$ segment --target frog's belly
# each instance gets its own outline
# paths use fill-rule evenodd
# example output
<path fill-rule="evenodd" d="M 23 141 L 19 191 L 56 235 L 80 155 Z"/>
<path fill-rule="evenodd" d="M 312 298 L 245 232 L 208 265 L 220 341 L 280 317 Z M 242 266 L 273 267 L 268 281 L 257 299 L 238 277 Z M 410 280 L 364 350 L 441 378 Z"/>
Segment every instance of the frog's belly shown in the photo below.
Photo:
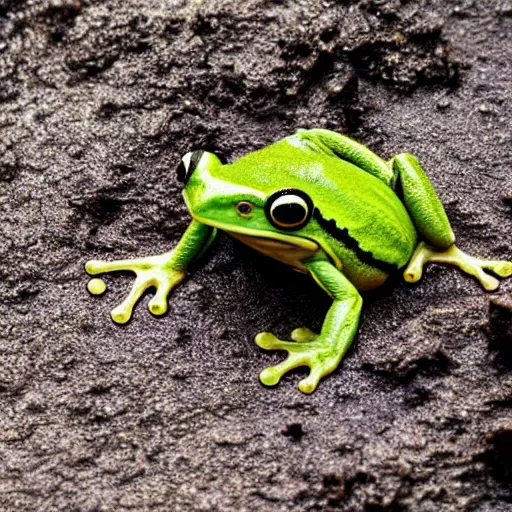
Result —
<path fill-rule="evenodd" d="M 274 239 L 254 236 L 250 236 L 233 232 L 225 231 L 231 236 L 261 253 L 271 257 L 301 272 L 308 273 L 302 262 L 313 255 L 318 251 L 319 246 L 313 243 L 311 245 L 317 248 L 306 249 L 293 244 Z"/>

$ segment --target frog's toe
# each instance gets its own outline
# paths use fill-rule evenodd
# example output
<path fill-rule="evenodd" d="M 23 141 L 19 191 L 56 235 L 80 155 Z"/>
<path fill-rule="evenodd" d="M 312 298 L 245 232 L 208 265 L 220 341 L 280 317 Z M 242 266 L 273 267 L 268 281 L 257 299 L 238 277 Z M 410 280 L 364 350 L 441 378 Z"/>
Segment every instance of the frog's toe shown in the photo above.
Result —
<path fill-rule="evenodd" d="M 119 324 L 124 324 L 131 318 L 135 305 L 149 287 L 153 286 L 154 283 L 141 277 L 136 279 L 130 292 L 123 302 L 111 311 L 111 317 L 113 321 Z"/>
<path fill-rule="evenodd" d="M 104 272 L 103 270 L 104 266 L 104 262 L 100 260 L 90 260 L 85 264 L 85 268 L 86 272 L 90 275 L 93 275 Z"/>
<path fill-rule="evenodd" d="M 88 291 L 93 295 L 101 295 L 106 292 L 107 287 L 105 283 L 102 279 L 97 278 L 93 278 L 88 282 L 87 287 Z"/>
<path fill-rule="evenodd" d="M 256 344 L 261 348 L 267 350 L 281 350 L 286 351 L 290 353 L 300 353 L 304 352 L 304 348 L 301 343 L 286 341 L 281 340 L 272 334 L 268 332 L 262 332 L 257 335 L 255 339 Z"/>
<path fill-rule="evenodd" d="M 488 262 L 484 262 L 483 267 L 491 271 L 497 275 L 504 278 L 512 276 L 512 262 L 504 261 L 490 261 Z"/>
<path fill-rule="evenodd" d="M 168 306 L 167 302 L 166 300 L 162 300 L 158 298 L 155 296 L 148 304 L 148 308 L 151 313 L 156 316 L 160 316 L 165 314 L 167 312 Z"/>
<path fill-rule="evenodd" d="M 261 348 L 265 350 L 279 350 L 279 347 L 282 341 L 272 334 L 268 332 L 260 332 L 255 338 L 255 343 Z"/>
<path fill-rule="evenodd" d="M 408 267 L 404 272 L 403 275 L 405 281 L 409 283 L 413 283 L 417 282 L 421 279 L 422 275 L 422 268 L 416 269 Z"/>
<path fill-rule="evenodd" d="M 264 385 L 268 386 L 272 386 L 277 384 L 280 380 L 282 376 L 274 367 L 268 367 L 261 371 L 259 376 L 260 380 Z"/>
<path fill-rule="evenodd" d="M 291 337 L 295 342 L 300 343 L 305 343 L 313 341 L 318 337 L 318 334 L 314 332 L 307 328 L 298 328 L 291 332 Z"/>
<path fill-rule="evenodd" d="M 423 273 L 423 269 L 424 261 L 421 257 L 413 257 L 410 261 L 403 273 L 404 280 L 407 282 L 412 283 L 418 282 L 421 278 Z"/>
<path fill-rule="evenodd" d="M 480 273 L 476 272 L 472 274 L 479 282 L 486 291 L 494 291 L 498 289 L 500 284 L 499 280 L 489 275 L 484 272 Z"/>
<path fill-rule="evenodd" d="M 490 275 L 483 270 L 484 268 L 488 269 L 488 268 L 483 261 L 472 258 L 468 256 L 467 258 L 458 262 L 457 264 L 463 271 L 477 279 L 486 291 L 493 291 L 498 288 L 500 283 L 499 280 Z"/>
<path fill-rule="evenodd" d="M 300 381 L 298 385 L 298 389 L 305 394 L 309 394 L 315 391 L 323 375 L 322 369 L 318 366 L 316 366 L 311 369 L 309 376 L 305 378 Z"/>
<path fill-rule="evenodd" d="M 264 385 L 271 386 L 276 385 L 285 374 L 291 370 L 306 364 L 304 357 L 299 354 L 290 354 L 284 361 L 274 366 L 268 367 L 261 371 L 259 376 L 260 380 Z"/>
<path fill-rule="evenodd" d="M 170 280 L 161 280 L 157 285 L 157 290 L 155 296 L 149 301 L 148 306 L 149 311 L 154 315 L 159 316 L 164 314 L 168 311 L 168 306 L 167 297 L 171 290 L 173 285 Z"/>
<path fill-rule="evenodd" d="M 122 304 L 115 308 L 111 311 L 110 315 L 113 321 L 118 324 L 124 324 L 128 322 L 132 315 L 132 310 L 124 305 Z"/>
<path fill-rule="evenodd" d="M 338 367 L 339 359 L 336 354 L 323 352 L 324 353 L 317 353 L 317 357 L 313 357 L 309 365 L 311 370 L 308 376 L 300 381 L 298 387 L 300 391 L 306 394 L 309 394 L 315 391 L 322 378 L 330 374 Z"/>

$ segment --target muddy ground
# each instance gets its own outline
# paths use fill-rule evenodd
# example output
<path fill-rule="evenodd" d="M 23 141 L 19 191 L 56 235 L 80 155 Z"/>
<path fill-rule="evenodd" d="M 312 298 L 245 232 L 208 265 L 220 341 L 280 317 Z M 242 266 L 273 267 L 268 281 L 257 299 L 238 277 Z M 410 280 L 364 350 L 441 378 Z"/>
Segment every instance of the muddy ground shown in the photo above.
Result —
<path fill-rule="evenodd" d="M 463 1 L 379 0 L 246 0 L 74 0 L 34 1 L 0 0 L 0 509 L 8 511 L 70 510 L 74 511 L 149 510 L 192 511 L 512 511 L 512 353 L 512 281 L 504 282 L 498 292 L 487 295 L 473 279 L 453 269 L 431 266 L 420 284 L 410 287 L 397 278 L 366 299 L 359 336 L 340 368 L 309 397 L 295 387 L 305 372 L 290 374 L 274 389 L 263 388 L 257 373 L 283 356 L 258 349 L 252 340 L 259 331 L 270 330 L 285 338 L 298 325 L 319 329 L 330 302 L 315 284 L 221 235 L 187 282 L 171 295 L 169 315 L 159 320 L 150 315 L 143 300 L 129 326 L 117 326 L 108 313 L 125 295 L 133 279 L 128 275 L 107 276 L 109 292 L 101 298 L 88 295 L 83 264 L 91 258 L 115 259 L 163 252 L 177 243 L 189 220 L 174 172 L 181 156 L 195 147 L 219 151 L 231 160 L 303 127 L 325 127 L 350 134 L 386 158 L 404 150 L 415 153 L 425 165 L 447 209 L 462 248 L 482 257 L 512 259 L 512 44 L 512 4 L 507 0 Z"/>

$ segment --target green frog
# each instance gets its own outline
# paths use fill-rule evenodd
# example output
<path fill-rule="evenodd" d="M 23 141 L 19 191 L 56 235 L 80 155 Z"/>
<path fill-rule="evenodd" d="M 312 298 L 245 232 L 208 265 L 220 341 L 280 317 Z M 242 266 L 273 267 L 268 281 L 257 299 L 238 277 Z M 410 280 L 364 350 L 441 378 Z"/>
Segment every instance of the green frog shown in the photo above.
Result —
<path fill-rule="evenodd" d="M 227 164 L 212 152 L 194 151 L 186 154 L 177 168 L 178 177 L 184 184 L 183 196 L 192 217 L 190 225 L 175 248 L 164 254 L 143 258 L 108 262 L 93 260 L 86 264 L 87 274 L 94 275 L 114 271 L 133 271 L 136 276 L 133 288 L 124 301 L 111 312 L 112 319 L 121 325 L 129 320 L 135 305 L 149 287 L 157 290 L 147 306 L 153 315 L 163 315 L 167 310 L 167 295 L 183 281 L 190 263 L 201 256 L 214 240 L 219 229 L 258 251 L 310 276 L 333 299 L 319 334 L 303 327 L 292 331 L 290 340 L 282 340 L 268 332 L 259 333 L 254 340 L 262 349 L 287 351 L 288 356 L 282 363 L 264 369 L 260 374 L 261 383 L 269 386 L 276 385 L 285 373 L 304 365 L 310 369 L 308 376 L 300 380 L 298 387 L 304 393 L 313 393 L 321 379 L 336 369 L 356 334 L 363 301 L 360 292 L 374 289 L 383 284 L 390 274 L 404 268 L 403 275 L 407 283 L 419 281 L 425 264 L 432 262 L 451 264 L 474 276 L 486 290 L 495 290 L 500 282 L 487 271 L 501 277 L 512 276 L 512 262 L 484 260 L 472 257 L 455 247 L 455 238 L 443 206 L 426 174 L 415 157 L 409 154 L 399 154 L 387 162 L 353 139 L 325 129 L 300 129 L 294 134 Z M 87 284 L 91 294 L 102 294 L 106 288 L 104 282 L 96 277 Z"/>

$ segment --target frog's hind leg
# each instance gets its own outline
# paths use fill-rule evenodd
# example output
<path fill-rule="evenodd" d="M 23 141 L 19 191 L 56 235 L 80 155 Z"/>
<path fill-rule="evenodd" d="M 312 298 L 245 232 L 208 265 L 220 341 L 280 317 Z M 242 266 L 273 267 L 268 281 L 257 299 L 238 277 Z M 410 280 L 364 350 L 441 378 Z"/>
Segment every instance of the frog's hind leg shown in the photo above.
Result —
<path fill-rule="evenodd" d="M 416 282 L 421 278 L 424 265 L 430 262 L 435 263 L 443 263 L 457 266 L 465 272 L 475 277 L 487 291 L 492 291 L 497 289 L 500 283 L 499 280 L 483 271 L 488 270 L 503 278 L 512 276 L 512 262 L 492 260 L 484 260 L 472 257 L 459 249 L 454 245 L 452 245 L 446 249 L 438 249 L 423 242 L 421 242 L 417 247 L 407 267 L 404 272 L 404 279 L 408 282 Z"/>
<path fill-rule="evenodd" d="M 394 184 L 394 175 L 391 166 L 367 148 L 358 142 L 348 137 L 332 131 L 324 129 L 299 129 L 294 136 L 299 138 L 305 141 L 317 151 L 336 157 L 354 164 L 370 174 L 376 177 L 388 185 Z"/>
<path fill-rule="evenodd" d="M 398 177 L 402 190 L 405 205 L 416 227 L 425 241 L 419 243 L 404 273 L 404 279 L 409 282 L 416 282 L 421 278 L 424 265 L 430 262 L 450 264 L 457 266 L 465 272 L 475 277 L 488 292 L 497 289 L 499 285 L 499 281 L 485 272 L 490 271 L 500 277 L 508 277 L 512 275 L 512 262 L 476 259 L 454 246 L 455 238 L 443 206 L 428 177 L 414 156 L 407 154 L 401 154 L 392 159 L 391 164 Z"/>
<path fill-rule="evenodd" d="M 391 164 L 401 186 L 404 203 L 418 231 L 426 242 L 440 249 L 445 249 L 451 246 L 456 240 L 443 206 L 432 184 L 416 158 L 409 154 L 400 154 L 392 159 Z"/>

